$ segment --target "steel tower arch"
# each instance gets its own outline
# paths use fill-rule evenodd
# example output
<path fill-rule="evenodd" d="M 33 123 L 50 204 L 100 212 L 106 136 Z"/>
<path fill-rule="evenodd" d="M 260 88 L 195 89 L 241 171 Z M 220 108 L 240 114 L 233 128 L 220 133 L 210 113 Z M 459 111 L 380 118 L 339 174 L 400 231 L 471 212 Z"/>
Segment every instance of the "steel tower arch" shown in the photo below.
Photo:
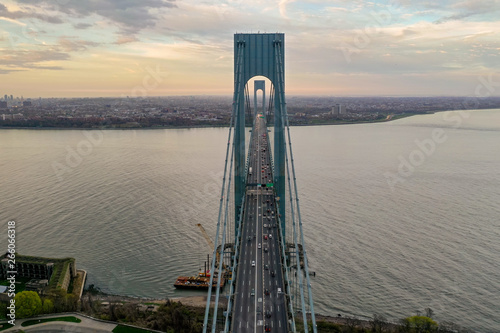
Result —
<path fill-rule="evenodd" d="M 246 180 L 245 168 L 246 164 L 245 133 L 245 85 L 253 76 L 263 76 L 270 80 L 274 88 L 274 100 L 282 103 L 275 103 L 274 110 L 274 155 L 273 159 L 275 172 L 273 181 L 277 195 L 280 199 L 279 213 L 281 217 L 283 234 L 285 230 L 285 135 L 283 122 L 285 110 L 284 75 L 284 33 L 258 34 L 241 33 L 234 35 L 234 98 L 233 103 L 237 103 L 236 108 L 234 167 L 235 171 L 234 185 L 235 205 L 235 220 L 237 221 L 241 212 L 242 200 L 245 194 Z M 239 230 L 234 230 L 236 236 Z"/>

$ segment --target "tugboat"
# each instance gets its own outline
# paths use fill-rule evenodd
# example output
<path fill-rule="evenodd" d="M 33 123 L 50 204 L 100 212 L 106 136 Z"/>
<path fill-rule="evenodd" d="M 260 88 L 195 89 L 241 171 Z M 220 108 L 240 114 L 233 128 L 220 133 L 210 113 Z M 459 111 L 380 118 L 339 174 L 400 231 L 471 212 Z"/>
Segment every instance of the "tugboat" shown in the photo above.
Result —
<path fill-rule="evenodd" d="M 180 289 L 189 289 L 208 290 L 210 282 L 210 278 L 211 274 L 209 270 L 207 270 L 207 264 L 209 258 L 207 256 L 207 262 L 205 262 L 205 269 L 199 272 L 198 276 L 192 276 L 188 277 L 184 276 L 179 276 L 174 284 L 174 287 Z M 212 286 L 212 290 L 215 290 L 217 287 L 217 272 L 214 276 Z M 221 277 L 221 286 L 220 284 L 221 289 L 224 287 L 226 279 L 223 277 Z"/>

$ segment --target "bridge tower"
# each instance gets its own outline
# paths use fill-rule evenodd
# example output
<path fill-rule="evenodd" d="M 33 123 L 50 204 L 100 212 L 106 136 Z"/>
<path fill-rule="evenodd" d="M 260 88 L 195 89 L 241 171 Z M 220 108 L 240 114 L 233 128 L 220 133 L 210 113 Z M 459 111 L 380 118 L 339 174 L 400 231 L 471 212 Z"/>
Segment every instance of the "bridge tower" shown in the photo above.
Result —
<path fill-rule="evenodd" d="M 307 256 L 302 225 L 291 140 L 290 128 L 286 108 L 284 74 L 284 33 L 262 34 L 234 34 L 234 91 L 232 111 L 226 150 L 226 154 L 215 240 L 208 286 L 215 286 L 215 299 L 212 299 L 212 288 L 208 288 L 203 328 L 203 332 L 230 332 L 238 324 L 236 332 L 249 332 L 268 324 L 257 303 L 267 295 L 274 295 L 273 300 L 281 305 L 276 307 L 266 305 L 266 309 L 275 313 L 274 318 L 269 320 L 279 332 L 296 332 L 295 313 L 302 313 L 302 321 L 306 323 L 309 314 L 312 324 L 312 332 L 317 333 Z M 262 137 L 268 125 L 264 119 L 254 122 L 251 143 L 252 154 L 247 154 L 245 141 L 246 119 L 245 115 L 251 111 L 247 82 L 255 76 L 264 76 L 271 81 L 270 106 L 274 114 L 274 147 L 270 150 L 268 136 Z M 272 162 L 272 182 L 258 170 L 251 178 L 251 165 L 259 169 L 263 160 L 265 164 Z M 273 227 L 269 237 L 262 236 L 265 221 L 261 217 L 272 211 L 265 220 L 272 221 Z M 274 290 L 264 288 L 265 273 L 276 280 Z M 256 240 L 265 239 L 268 246 L 272 241 L 272 251 L 266 246 L 263 256 L 256 254 L 261 246 Z M 265 90 L 265 82 L 259 81 L 254 87 L 254 100 L 258 89 Z M 222 291 L 224 278 L 229 278 L 229 291 Z M 226 293 L 227 305 L 220 305 L 221 293 Z M 273 189 L 254 189 L 261 182 Z M 234 221 L 234 244 L 230 240 L 232 227 L 230 220 Z M 288 218 L 287 224 L 285 215 L 285 195 L 286 191 Z M 234 198 L 234 220 L 230 214 Z M 309 333 L 309 325 L 304 325 L 304 332 Z M 247 210 L 255 209 L 255 216 Z M 258 115 L 256 102 L 254 115 Z M 289 229 L 285 238 L 285 230 L 287 225 Z M 264 141 L 265 149 L 260 140 Z"/>
<path fill-rule="evenodd" d="M 259 111 L 257 100 L 257 93 L 260 89 L 261 90 L 263 95 L 262 102 L 262 114 L 265 114 L 265 96 L 266 98 L 265 91 L 265 81 L 263 80 L 255 80 L 254 83 L 254 106 L 255 112 L 254 116 L 256 116 L 257 113 L 258 115 L 258 109 Z"/>
<path fill-rule="evenodd" d="M 234 91 L 233 108 L 236 108 L 234 169 L 235 173 L 234 183 L 235 207 L 235 221 L 238 221 L 246 186 L 245 182 L 246 178 L 245 169 L 246 154 L 245 143 L 245 85 L 253 76 L 263 76 L 269 79 L 274 87 L 274 154 L 273 158 L 274 164 L 274 185 L 277 195 L 280 199 L 279 213 L 281 214 L 282 230 L 285 232 L 285 136 L 283 120 L 286 113 L 286 108 L 284 88 L 284 33 L 279 33 L 243 33 L 234 35 Z M 235 235 L 239 234 L 236 229 Z"/>

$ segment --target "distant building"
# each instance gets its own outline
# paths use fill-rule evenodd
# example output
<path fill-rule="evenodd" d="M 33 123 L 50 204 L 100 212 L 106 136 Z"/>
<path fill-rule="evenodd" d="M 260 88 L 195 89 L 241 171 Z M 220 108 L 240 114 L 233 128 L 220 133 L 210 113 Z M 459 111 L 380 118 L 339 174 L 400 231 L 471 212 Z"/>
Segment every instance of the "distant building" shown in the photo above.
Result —
<path fill-rule="evenodd" d="M 338 104 L 334 106 L 333 105 L 331 112 L 329 112 L 333 115 L 344 115 L 348 112 L 346 112 L 346 106 L 344 105 Z"/>
<path fill-rule="evenodd" d="M 0 101 L 0 108 L 8 108 L 8 106 L 7 101 Z"/>
<path fill-rule="evenodd" d="M 32 106 L 32 102 L 30 101 L 23 101 L 23 105 L 24 107 L 28 107 Z"/>

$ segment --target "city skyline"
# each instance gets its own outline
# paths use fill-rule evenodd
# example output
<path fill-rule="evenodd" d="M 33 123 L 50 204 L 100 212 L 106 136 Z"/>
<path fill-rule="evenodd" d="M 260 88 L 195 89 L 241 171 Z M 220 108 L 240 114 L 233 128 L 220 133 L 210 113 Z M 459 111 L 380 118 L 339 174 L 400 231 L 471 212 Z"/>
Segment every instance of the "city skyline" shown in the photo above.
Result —
<path fill-rule="evenodd" d="M 498 58 L 500 47 L 500 23 L 496 18 L 500 9 L 500 1 L 446 1 L 413 4 L 409 1 L 326 1 L 318 0 L 307 2 L 284 0 L 274 2 L 237 0 L 220 2 L 150 0 L 138 2 L 112 0 L 79 2 L 75 0 L 6 0 L 0 6 L 0 78 L 3 83 L 0 93 L 26 97 L 65 97 L 201 95 L 231 95 L 233 88 L 233 34 L 239 32 L 285 32 L 287 49 L 287 95 L 390 96 L 457 96 L 500 95 L 500 62 Z M 487 87 L 478 93 L 477 84 Z"/>

